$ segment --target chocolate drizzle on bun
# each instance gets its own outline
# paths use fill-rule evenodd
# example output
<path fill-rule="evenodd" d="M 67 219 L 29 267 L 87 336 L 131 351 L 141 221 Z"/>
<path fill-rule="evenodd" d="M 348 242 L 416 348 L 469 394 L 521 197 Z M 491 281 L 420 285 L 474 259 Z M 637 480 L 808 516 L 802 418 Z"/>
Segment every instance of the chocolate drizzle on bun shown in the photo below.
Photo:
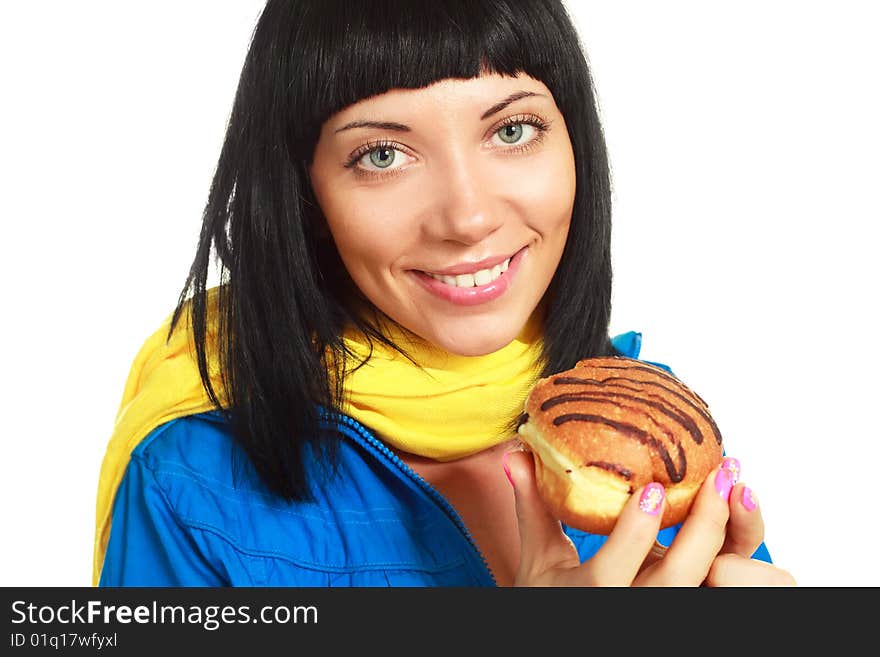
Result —
<path fill-rule="evenodd" d="M 660 526 L 667 527 L 683 520 L 705 476 L 722 460 L 722 437 L 705 401 L 670 373 L 647 362 L 622 357 L 603 357 L 580 360 L 574 368 L 537 381 L 527 399 L 518 432 L 534 454 L 538 488 L 547 504 L 563 522 L 580 530 L 608 535 L 632 492 L 653 480 L 665 486 L 668 505 Z"/>

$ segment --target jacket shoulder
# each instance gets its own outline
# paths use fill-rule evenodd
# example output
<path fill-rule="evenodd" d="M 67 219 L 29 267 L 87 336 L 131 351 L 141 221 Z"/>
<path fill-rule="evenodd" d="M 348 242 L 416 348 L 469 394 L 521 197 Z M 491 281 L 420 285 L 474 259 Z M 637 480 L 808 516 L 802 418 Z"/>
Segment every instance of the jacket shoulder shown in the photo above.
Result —
<path fill-rule="evenodd" d="M 156 474 L 188 479 L 193 487 L 209 486 L 213 488 L 220 485 L 238 490 L 249 490 L 256 482 L 247 479 L 256 475 L 243 450 L 235 441 L 229 426 L 217 412 L 208 412 L 178 418 L 162 424 L 147 435 L 132 452 L 132 459 L 140 460 Z M 250 488 L 240 488 L 249 484 Z"/>
<path fill-rule="evenodd" d="M 285 525 L 284 542 L 290 546 L 291 533 L 314 513 L 314 505 L 287 500 L 273 493 L 261 479 L 244 449 L 235 439 L 231 427 L 218 412 L 213 411 L 174 419 L 156 428 L 132 451 L 131 460 L 148 470 L 181 524 L 208 530 L 225 538 L 239 550 L 254 553 L 273 551 L 272 538 L 279 537 L 278 526 Z M 306 459 L 306 472 L 316 469 L 311 459 Z"/>
<path fill-rule="evenodd" d="M 260 562 L 267 583 L 289 584 L 294 570 L 300 583 L 316 576 L 319 586 L 336 576 L 366 577 L 371 571 L 378 577 L 402 569 L 440 573 L 461 566 L 462 556 L 448 540 L 434 540 L 448 535 L 441 511 L 416 488 L 405 483 L 392 467 L 384 467 L 353 440 L 340 439 L 335 469 L 326 467 L 317 451 L 308 448 L 303 451 L 305 468 L 312 498 L 307 501 L 288 501 L 271 492 L 259 477 L 243 448 L 236 442 L 230 426 L 217 411 L 175 419 L 153 430 L 132 453 L 132 461 L 149 470 L 165 501 L 182 526 L 219 537 L 252 564 Z"/>

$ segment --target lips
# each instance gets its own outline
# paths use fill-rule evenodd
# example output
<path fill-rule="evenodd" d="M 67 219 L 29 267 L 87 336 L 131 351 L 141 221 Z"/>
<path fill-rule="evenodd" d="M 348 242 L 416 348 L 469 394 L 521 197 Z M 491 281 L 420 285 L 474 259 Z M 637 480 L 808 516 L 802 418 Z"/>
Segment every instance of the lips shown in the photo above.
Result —
<path fill-rule="evenodd" d="M 504 272 L 500 271 L 503 264 L 508 261 L 506 257 L 488 259 L 475 265 L 484 268 L 474 270 L 474 265 L 461 265 L 445 270 L 446 272 L 464 269 L 470 266 L 471 272 L 455 274 L 454 283 L 443 281 L 444 276 L 451 278 L 452 274 L 427 273 L 419 270 L 411 270 L 413 275 L 420 285 L 434 296 L 457 305 L 472 306 L 489 302 L 503 295 L 511 286 L 522 262 L 528 252 L 528 248 L 524 247 L 509 259 L 509 263 Z M 486 264 L 494 262 L 492 268 L 486 274 Z M 488 282 L 480 284 L 488 274 Z M 480 276 L 479 280 L 475 280 L 474 276 Z"/>
<path fill-rule="evenodd" d="M 464 288 L 486 285 L 498 279 L 502 274 L 508 270 L 510 259 L 509 258 L 491 268 L 486 268 L 480 269 L 472 273 L 466 273 L 455 275 L 443 275 L 426 272 L 428 275 L 448 285 Z"/>
<path fill-rule="evenodd" d="M 465 274 L 473 274 L 481 270 L 490 270 L 496 266 L 510 260 L 514 256 L 510 255 L 500 255 L 498 256 L 492 256 L 481 261 L 469 263 L 462 263 L 443 269 L 421 270 L 424 273 L 433 274 L 439 276 L 455 276 Z"/>

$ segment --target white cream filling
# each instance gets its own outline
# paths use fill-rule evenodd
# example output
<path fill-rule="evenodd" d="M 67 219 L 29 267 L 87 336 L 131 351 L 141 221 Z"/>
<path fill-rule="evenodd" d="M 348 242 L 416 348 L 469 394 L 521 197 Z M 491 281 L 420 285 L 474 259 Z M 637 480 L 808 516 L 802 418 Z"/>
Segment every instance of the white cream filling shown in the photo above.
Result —
<path fill-rule="evenodd" d="M 450 286 L 461 287 L 465 288 L 485 285 L 498 279 L 508 269 L 511 259 L 510 258 L 492 268 L 479 270 L 471 274 L 463 274 L 455 276 L 441 275 L 425 272 L 429 276 Z"/>
<path fill-rule="evenodd" d="M 574 513 L 583 514 L 588 512 L 601 516 L 617 516 L 630 496 L 629 484 L 620 478 L 600 468 L 575 463 L 563 454 L 550 447 L 531 423 L 526 422 L 519 429 L 522 440 L 534 451 L 545 467 L 555 472 L 570 484 L 565 501 L 565 506 Z"/>
<path fill-rule="evenodd" d="M 589 512 L 605 517 L 617 517 L 630 496 L 629 484 L 619 477 L 600 468 L 576 464 L 563 454 L 549 446 L 532 423 L 527 422 L 520 426 L 518 432 L 523 440 L 541 460 L 545 467 L 555 472 L 570 485 L 566 495 L 565 506 L 575 513 L 582 514 Z M 666 497 L 668 505 L 677 507 L 683 504 L 690 505 L 700 486 L 700 480 L 686 484 L 666 485 Z"/>

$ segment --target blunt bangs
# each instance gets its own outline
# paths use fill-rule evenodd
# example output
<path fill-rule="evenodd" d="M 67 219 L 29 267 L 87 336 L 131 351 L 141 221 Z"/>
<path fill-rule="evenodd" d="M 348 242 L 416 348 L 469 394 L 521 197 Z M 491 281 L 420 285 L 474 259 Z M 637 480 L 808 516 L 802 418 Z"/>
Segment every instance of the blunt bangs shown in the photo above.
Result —
<path fill-rule="evenodd" d="M 578 40 L 560 4 L 540 1 L 490 0 L 458 0 L 446 2 L 414 2 L 410 0 L 324 0 L 302 3 L 270 2 L 264 11 L 279 14 L 262 21 L 290 32 L 274 42 L 291 48 L 279 57 L 289 62 L 284 106 L 290 119 L 287 134 L 294 159 L 310 163 L 322 124 L 338 111 L 361 100 L 397 88 L 421 88 L 447 78 L 473 78 L 485 72 L 513 76 L 521 72 L 541 81 L 549 88 L 565 117 L 573 99 L 567 81 L 584 79 L 581 68 L 570 65 L 581 53 L 570 45 Z M 297 5 L 299 15 L 290 15 Z"/>

